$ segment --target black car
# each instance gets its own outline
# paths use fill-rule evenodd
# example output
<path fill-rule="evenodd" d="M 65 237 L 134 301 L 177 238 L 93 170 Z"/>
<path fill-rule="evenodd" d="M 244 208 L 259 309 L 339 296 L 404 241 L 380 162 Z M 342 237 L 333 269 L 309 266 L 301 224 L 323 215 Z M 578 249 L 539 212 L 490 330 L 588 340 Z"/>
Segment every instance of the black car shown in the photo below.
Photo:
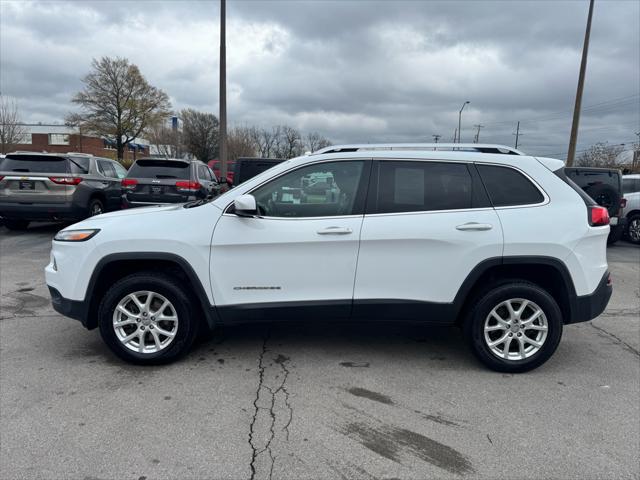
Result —
<path fill-rule="evenodd" d="M 122 202 L 123 208 L 128 208 L 153 205 L 175 203 L 181 203 L 199 199 L 203 199 L 217 195 L 220 187 L 216 177 L 209 167 L 201 161 L 195 160 L 144 158 L 136 161 L 130 168 L 126 178 L 122 179 Z"/>
<path fill-rule="evenodd" d="M 58 220 L 77 221 L 93 215 L 120 208 L 121 200 L 121 179 L 126 176 L 126 171 L 122 165 L 110 159 L 81 154 L 11 153 L 0 159 L 0 214 L 6 227 L 13 230 L 26 229 L 31 221 L 45 221 Z"/>
<path fill-rule="evenodd" d="M 626 219 L 621 213 L 627 201 L 623 198 L 622 183 L 622 175 L 620 170 L 603 168 L 587 167 L 570 167 L 564 169 L 565 174 L 599 205 L 607 208 L 610 219 L 610 231 L 607 243 L 612 244 L 620 240 L 625 229 L 626 223 Z"/>
<path fill-rule="evenodd" d="M 233 178 L 233 186 L 236 186 L 271 168 L 272 167 L 284 161 L 283 159 L 265 158 L 252 158 L 245 157 L 241 158 L 238 158 L 235 162 L 233 170 L 234 173 Z"/>

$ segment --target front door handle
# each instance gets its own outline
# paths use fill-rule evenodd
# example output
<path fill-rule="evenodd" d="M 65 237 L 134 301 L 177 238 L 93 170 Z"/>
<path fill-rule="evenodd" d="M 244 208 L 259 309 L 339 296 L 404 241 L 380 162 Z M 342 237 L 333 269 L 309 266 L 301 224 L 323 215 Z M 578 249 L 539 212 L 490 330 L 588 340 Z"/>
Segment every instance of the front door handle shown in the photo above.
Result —
<path fill-rule="evenodd" d="M 352 233 L 352 229 L 345 227 L 331 226 L 317 231 L 317 234 L 322 235 L 343 235 L 350 234 Z"/>
<path fill-rule="evenodd" d="M 485 231 L 490 230 L 493 228 L 491 224 L 487 224 L 474 222 L 469 222 L 464 224 L 456 226 L 456 229 L 462 231 Z"/>

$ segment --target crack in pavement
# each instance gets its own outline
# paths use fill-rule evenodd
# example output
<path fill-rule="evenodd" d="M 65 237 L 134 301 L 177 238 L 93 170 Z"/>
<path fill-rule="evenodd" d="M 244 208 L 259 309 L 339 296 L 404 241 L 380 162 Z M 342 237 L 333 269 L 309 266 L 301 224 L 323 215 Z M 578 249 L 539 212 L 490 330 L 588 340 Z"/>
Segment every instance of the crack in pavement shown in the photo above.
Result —
<path fill-rule="evenodd" d="M 609 332 L 602 328 L 595 325 L 591 322 L 588 322 L 593 328 L 599 332 L 601 332 L 600 336 L 605 337 L 612 338 L 616 340 L 621 346 L 637 356 L 640 356 L 640 351 L 635 348 L 614 334 Z"/>
<path fill-rule="evenodd" d="M 258 362 L 259 379 L 254 402 L 254 412 L 250 426 L 249 443 L 252 450 L 252 454 L 250 466 L 251 470 L 251 480 L 258 478 L 263 465 L 265 477 L 272 479 L 275 462 L 277 457 L 273 452 L 272 444 L 277 438 L 279 432 L 284 432 L 285 441 L 289 441 L 289 430 L 293 417 L 293 409 L 290 402 L 290 395 L 287 389 L 286 384 L 290 371 L 286 364 L 290 359 L 280 353 L 267 364 L 267 356 L 270 351 L 267 346 L 271 335 L 271 326 L 264 337 L 262 348 Z M 283 420 L 278 413 L 278 398 L 281 399 L 280 409 L 286 409 L 287 415 Z M 259 461 L 261 455 L 267 453 L 269 463 L 265 465 Z M 266 421 L 259 418 L 262 410 L 267 416 Z M 272 370 L 273 364 L 278 364 L 278 371 Z M 278 423 L 285 423 L 277 430 Z"/>

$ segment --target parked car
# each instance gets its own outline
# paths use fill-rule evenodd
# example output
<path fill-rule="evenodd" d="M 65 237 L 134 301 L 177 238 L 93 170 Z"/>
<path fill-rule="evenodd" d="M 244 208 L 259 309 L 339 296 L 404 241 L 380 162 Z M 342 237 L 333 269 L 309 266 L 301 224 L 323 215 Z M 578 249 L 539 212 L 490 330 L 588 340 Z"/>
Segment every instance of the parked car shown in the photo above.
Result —
<path fill-rule="evenodd" d="M 626 202 L 623 196 L 622 185 L 622 173 L 618 169 L 595 168 L 572 167 L 565 169 L 566 175 L 581 188 L 599 205 L 606 207 L 609 213 L 611 229 L 608 238 L 608 244 L 613 244 L 621 239 L 626 227 L 626 219 L 622 212 Z"/>
<path fill-rule="evenodd" d="M 56 311 L 81 321 L 86 328 L 99 328 L 104 341 L 121 359 L 142 364 L 168 363 L 188 351 L 200 329 L 210 329 L 218 325 L 260 321 L 314 321 L 331 319 L 369 321 L 407 321 L 460 326 L 474 354 L 491 369 L 507 372 L 523 372 L 538 367 L 553 355 L 566 325 L 596 318 L 606 307 L 613 290 L 605 253 L 610 220 L 607 212 L 567 178 L 563 161 L 529 156 L 508 147 L 493 148 L 497 153 L 482 153 L 487 144 L 430 144 L 422 145 L 359 145 L 332 147 L 281 163 L 210 201 L 150 209 L 116 212 L 89 219 L 57 233 L 45 275 Z M 293 194 L 302 190 L 304 178 L 332 178 L 338 191 L 306 197 Z"/>
<path fill-rule="evenodd" d="M 174 203 L 182 203 L 214 196 L 218 193 L 219 185 L 216 176 L 207 165 L 197 160 L 144 158 L 136 161 L 130 168 L 126 178 L 122 179 L 122 202 L 123 208 L 127 208 Z"/>
<path fill-rule="evenodd" d="M 227 164 L 227 169 L 226 184 L 231 188 L 234 184 L 234 172 L 235 162 L 231 160 Z M 218 179 L 222 180 L 222 176 L 220 170 L 220 160 L 209 160 L 208 165 L 212 170 Z"/>
<path fill-rule="evenodd" d="M 624 217 L 626 220 L 626 229 L 625 234 L 629 241 L 636 244 L 640 244 L 640 174 L 623 175 L 623 191 L 626 202 L 623 212 Z"/>
<path fill-rule="evenodd" d="M 120 181 L 126 174 L 126 170 L 117 162 L 110 159 L 81 154 L 12 153 L 0 160 L 0 217 L 3 217 L 5 226 L 11 230 L 26 229 L 31 221 L 68 220 L 80 220 L 84 218 L 120 208 L 121 187 Z"/>
<path fill-rule="evenodd" d="M 241 157 L 234 161 L 228 161 L 227 186 L 234 187 L 241 184 L 268 169 L 284 161 L 281 159 L 265 158 Z M 217 176 L 220 177 L 220 170 L 219 160 L 211 160 L 209 165 L 214 171 Z"/>

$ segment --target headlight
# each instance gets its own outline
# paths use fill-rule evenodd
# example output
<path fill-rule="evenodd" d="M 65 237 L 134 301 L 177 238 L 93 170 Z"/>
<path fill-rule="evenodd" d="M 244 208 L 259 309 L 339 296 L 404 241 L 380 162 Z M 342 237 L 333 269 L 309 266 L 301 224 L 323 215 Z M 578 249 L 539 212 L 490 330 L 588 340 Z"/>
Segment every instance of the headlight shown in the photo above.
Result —
<path fill-rule="evenodd" d="M 57 233 L 54 238 L 55 241 L 78 242 L 85 241 L 91 238 L 97 234 L 101 230 L 97 229 L 86 229 L 84 230 L 63 230 Z"/>

